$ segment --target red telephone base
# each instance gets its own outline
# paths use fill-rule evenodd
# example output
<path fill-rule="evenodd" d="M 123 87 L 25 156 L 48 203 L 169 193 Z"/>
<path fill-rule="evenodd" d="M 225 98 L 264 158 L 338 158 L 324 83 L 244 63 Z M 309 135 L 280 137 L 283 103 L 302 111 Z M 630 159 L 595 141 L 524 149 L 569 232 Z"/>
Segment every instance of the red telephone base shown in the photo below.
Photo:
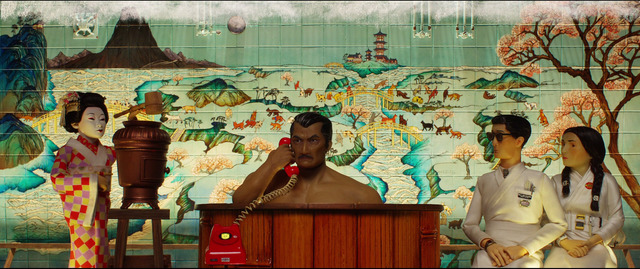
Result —
<path fill-rule="evenodd" d="M 211 232 L 209 245 L 205 251 L 205 264 L 210 265 L 237 265 L 246 264 L 246 253 L 241 241 L 239 227 L 236 223 L 230 226 L 222 226 L 218 224 L 214 224 Z"/>

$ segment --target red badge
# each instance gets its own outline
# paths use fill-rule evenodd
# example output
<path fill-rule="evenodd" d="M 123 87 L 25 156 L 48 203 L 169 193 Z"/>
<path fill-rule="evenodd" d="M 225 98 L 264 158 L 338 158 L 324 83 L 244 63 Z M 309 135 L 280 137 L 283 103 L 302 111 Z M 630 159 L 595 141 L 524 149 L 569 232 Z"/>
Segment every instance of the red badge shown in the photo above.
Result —
<path fill-rule="evenodd" d="M 593 183 L 591 182 L 589 182 L 585 184 L 585 187 L 590 190 L 592 189 L 593 185 Z"/>

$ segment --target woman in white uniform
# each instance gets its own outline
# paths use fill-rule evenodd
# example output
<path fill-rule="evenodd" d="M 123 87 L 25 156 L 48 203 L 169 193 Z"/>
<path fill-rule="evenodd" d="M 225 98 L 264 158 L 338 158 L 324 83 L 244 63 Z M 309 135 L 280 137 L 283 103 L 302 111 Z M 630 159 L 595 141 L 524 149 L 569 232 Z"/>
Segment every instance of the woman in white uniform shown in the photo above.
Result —
<path fill-rule="evenodd" d="M 614 177 L 610 174 L 603 171 L 602 165 L 606 152 L 605 146 L 601 135 L 595 130 L 589 127 L 580 126 L 569 128 L 563 133 L 562 142 L 562 153 L 564 168 L 561 174 L 556 175 L 552 179 L 556 192 L 565 211 L 565 216 L 569 226 L 564 235 L 557 239 L 545 262 L 544 267 L 588 267 L 592 268 L 617 267 L 617 260 L 615 255 L 608 245 L 617 233 L 623 228 L 624 218 L 619 187 Z"/>

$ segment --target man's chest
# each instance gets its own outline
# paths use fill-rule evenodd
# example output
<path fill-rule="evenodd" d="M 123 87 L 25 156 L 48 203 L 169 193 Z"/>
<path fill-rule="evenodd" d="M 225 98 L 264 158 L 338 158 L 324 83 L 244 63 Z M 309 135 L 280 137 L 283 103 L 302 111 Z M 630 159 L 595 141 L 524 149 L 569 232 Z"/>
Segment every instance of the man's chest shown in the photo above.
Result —
<path fill-rule="evenodd" d="M 283 203 L 309 203 L 322 204 L 333 203 L 337 204 L 344 203 L 352 203 L 356 202 L 358 197 L 356 193 L 349 193 L 347 189 L 337 187 L 335 188 L 330 188 L 318 187 L 311 189 L 294 189 L 273 200 L 274 202 Z"/>

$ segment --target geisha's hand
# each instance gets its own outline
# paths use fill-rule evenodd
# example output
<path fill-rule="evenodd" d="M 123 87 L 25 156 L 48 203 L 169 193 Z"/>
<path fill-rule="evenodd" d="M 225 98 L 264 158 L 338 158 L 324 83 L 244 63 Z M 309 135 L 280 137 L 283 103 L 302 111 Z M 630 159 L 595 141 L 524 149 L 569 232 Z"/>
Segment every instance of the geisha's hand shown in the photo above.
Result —
<path fill-rule="evenodd" d="M 107 166 L 101 166 L 99 170 L 98 171 L 98 183 L 100 191 L 105 192 L 106 192 L 110 191 L 111 183 L 111 175 L 112 177 L 111 167 Z"/>
<path fill-rule="evenodd" d="M 99 190 L 102 192 L 106 192 L 110 191 L 111 181 L 111 176 L 109 175 L 98 174 L 98 182 Z"/>

